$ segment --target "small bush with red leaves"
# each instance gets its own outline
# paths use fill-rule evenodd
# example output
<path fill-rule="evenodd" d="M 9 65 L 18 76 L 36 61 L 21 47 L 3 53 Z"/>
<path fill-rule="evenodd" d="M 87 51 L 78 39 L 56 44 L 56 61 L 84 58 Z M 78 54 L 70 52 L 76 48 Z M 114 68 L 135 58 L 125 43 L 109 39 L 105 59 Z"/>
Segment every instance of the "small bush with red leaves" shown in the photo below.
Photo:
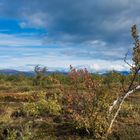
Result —
<path fill-rule="evenodd" d="M 70 68 L 71 70 L 69 74 L 69 77 L 74 88 L 73 93 L 72 90 L 66 90 L 63 98 L 64 110 L 67 114 L 73 123 L 77 132 L 93 135 L 96 137 L 94 138 L 99 138 L 103 136 L 106 131 L 108 124 L 108 120 L 107 116 L 108 106 L 107 99 L 109 98 L 109 94 L 107 89 L 102 85 L 102 80 L 93 79 L 92 75 L 85 69 L 76 70 L 71 66 Z M 80 87 L 82 84 L 82 90 Z"/>

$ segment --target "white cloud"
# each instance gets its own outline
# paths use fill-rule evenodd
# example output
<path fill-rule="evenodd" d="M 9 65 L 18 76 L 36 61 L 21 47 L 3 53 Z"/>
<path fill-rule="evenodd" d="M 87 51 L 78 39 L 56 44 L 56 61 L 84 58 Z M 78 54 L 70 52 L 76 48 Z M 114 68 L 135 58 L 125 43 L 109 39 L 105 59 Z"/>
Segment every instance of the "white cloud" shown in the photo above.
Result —
<path fill-rule="evenodd" d="M 40 39 L 35 38 L 37 37 L 31 36 L 22 36 L 21 34 L 21 37 L 18 33 L 17 35 L 13 34 L 4 34 L 0 33 L 0 46 L 38 46 L 42 45 L 42 40 Z"/>
<path fill-rule="evenodd" d="M 39 12 L 30 14 L 23 13 L 23 15 L 24 21 L 20 22 L 19 24 L 21 28 L 44 28 L 45 27 L 46 29 L 47 25 L 47 14 L 42 12 Z"/>
<path fill-rule="evenodd" d="M 76 68 L 86 68 L 91 72 L 100 72 L 112 70 L 123 71 L 129 70 L 129 66 L 128 66 L 122 61 L 108 61 L 95 59 L 93 60 L 80 60 L 76 59 L 74 60 L 67 58 L 69 57 L 63 57 L 65 56 L 60 57 L 56 55 L 54 55 L 48 54 L 46 57 L 45 55 L 41 57 L 37 56 L 29 56 L 10 58 L 10 62 L 12 63 L 9 63 L 9 59 L 5 59 L 1 64 L 0 62 L 0 68 L 15 68 L 19 70 L 23 70 L 24 67 L 24 70 L 33 70 L 35 65 L 39 64 L 45 66 L 46 66 L 50 69 L 56 70 L 61 69 L 69 70 L 69 65 L 71 65 Z"/>
<path fill-rule="evenodd" d="M 120 48 L 116 53 L 116 50 L 112 51 L 102 52 L 98 52 L 94 51 L 99 55 L 108 55 L 110 56 L 110 60 L 105 60 L 98 58 L 94 58 L 86 59 L 86 55 L 85 58 L 79 59 L 79 57 L 75 57 L 66 55 L 62 52 L 64 49 L 67 50 L 66 47 L 51 48 L 46 46 L 47 47 L 43 47 L 42 40 L 37 38 L 32 35 L 18 35 L 0 34 L 0 39 L 1 37 L 0 44 L 0 51 L 1 55 L 0 58 L 2 60 L 0 64 L 0 68 L 11 68 L 21 70 L 33 70 L 35 65 L 40 64 L 54 70 L 63 69 L 68 70 L 70 64 L 74 66 L 75 67 L 86 67 L 89 71 L 96 72 L 104 71 L 109 70 L 119 70 L 117 71 L 129 70 L 129 66 L 125 65 L 123 61 L 113 60 L 111 62 L 111 57 L 113 57 L 119 55 L 122 51 Z M 92 42 L 93 47 L 95 44 L 95 47 L 102 44 L 102 47 L 105 43 L 103 41 L 103 43 L 97 40 L 96 42 L 96 40 Z M 34 48 L 33 50 L 33 46 L 39 46 L 41 47 Z M 71 53 L 77 50 L 74 49 L 70 51 L 72 52 Z M 5 47 L 3 46 L 9 46 L 9 48 Z"/>

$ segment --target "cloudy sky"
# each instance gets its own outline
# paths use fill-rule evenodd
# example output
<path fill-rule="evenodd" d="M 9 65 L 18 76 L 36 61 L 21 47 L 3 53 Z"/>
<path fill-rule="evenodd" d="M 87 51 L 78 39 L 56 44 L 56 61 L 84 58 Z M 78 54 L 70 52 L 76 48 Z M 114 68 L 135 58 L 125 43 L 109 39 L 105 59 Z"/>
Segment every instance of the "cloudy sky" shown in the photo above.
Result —
<path fill-rule="evenodd" d="M 129 51 L 128 60 L 131 60 L 131 55 L 133 44 L 130 32 L 130 28 L 134 23 L 140 28 L 140 0 L 0 0 L 0 69 L 7 68 L 22 70 L 32 70 L 35 65 L 39 64 L 47 67 L 51 70 L 59 70 L 68 69 L 70 64 L 76 67 L 87 67 L 91 71 L 100 71 L 116 69 L 117 70 L 128 70 L 129 68 L 123 61 L 125 53 Z"/>

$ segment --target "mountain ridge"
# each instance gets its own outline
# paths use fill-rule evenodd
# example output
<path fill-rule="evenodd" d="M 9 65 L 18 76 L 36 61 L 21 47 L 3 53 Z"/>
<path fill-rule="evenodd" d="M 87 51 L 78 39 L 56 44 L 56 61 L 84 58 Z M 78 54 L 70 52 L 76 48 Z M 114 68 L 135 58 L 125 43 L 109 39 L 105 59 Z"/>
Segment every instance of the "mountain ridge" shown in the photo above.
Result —
<path fill-rule="evenodd" d="M 0 74 L 10 75 L 23 74 L 29 76 L 34 76 L 35 74 L 35 72 L 33 71 L 21 71 L 13 69 L 0 69 Z M 64 71 L 60 70 L 62 71 L 47 71 L 46 74 L 47 75 L 54 73 L 58 73 L 66 75 L 68 72 Z M 127 71 L 114 71 L 124 75 L 127 75 L 131 72 Z M 109 71 L 104 71 L 106 72 L 100 72 L 97 74 L 105 75 L 109 73 Z M 96 72 L 90 72 L 94 74 L 94 73 L 98 73 Z"/>

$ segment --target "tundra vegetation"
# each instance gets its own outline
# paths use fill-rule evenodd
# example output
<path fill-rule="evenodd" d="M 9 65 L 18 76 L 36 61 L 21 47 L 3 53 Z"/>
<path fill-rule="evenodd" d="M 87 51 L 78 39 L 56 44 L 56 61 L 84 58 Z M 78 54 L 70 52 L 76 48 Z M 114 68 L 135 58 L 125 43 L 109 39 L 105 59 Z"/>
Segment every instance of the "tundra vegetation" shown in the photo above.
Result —
<path fill-rule="evenodd" d="M 68 74 L 53 73 L 53 74 L 46 75 L 48 69 L 37 66 L 35 68 L 35 76 L 27 76 L 23 74 L 9 75 L 0 74 L 0 106 L 1 104 L 0 113 L 0 139 L 5 140 L 61 140 L 65 139 L 74 140 L 102 139 L 115 140 L 136 140 L 140 139 L 140 85 L 139 87 L 140 81 L 139 73 L 140 67 L 140 44 L 136 27 L 136 24 L 132 28 L 132 36 L 134 40 L 133 57 L 132 55 L 133 64 L 128 63 L 125 56 L 124 60 L 130 67 L 130 72 L 128 75 L 124 75 L 115 71 L 111 71 L 103 75 L 89 73 L 87 69 L 77 69 L 71 66 Z"/>

